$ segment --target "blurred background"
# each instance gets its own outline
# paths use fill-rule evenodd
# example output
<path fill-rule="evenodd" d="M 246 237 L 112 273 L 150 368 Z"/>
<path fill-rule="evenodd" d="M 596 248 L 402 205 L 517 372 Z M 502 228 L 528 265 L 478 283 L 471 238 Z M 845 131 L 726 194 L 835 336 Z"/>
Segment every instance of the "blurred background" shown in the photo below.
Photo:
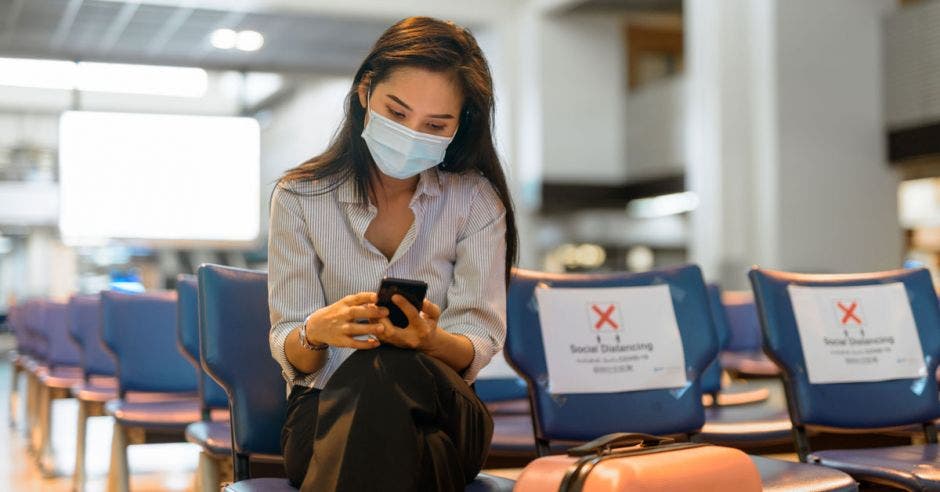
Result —
<path fill-rule="evenodd" d="M 265 269 L 268 202 L 274 182 L 283 171 L 324 150 L 342 116 L 342 105 L 354 71 L 382 30 L 405 16 L 428 15 L 452 20 L 473 30 L 491 64 L 497 95 L 496 137 L 518 209 L 521 232 L 520 266 L 551 271 L 641 270 L 684 262 L 699 262 L 708 278 L 730 289 L 746 288 L 745 272 L 751 264 L 811 272 L 867 271 L 899 267 L 907 259 L 937 270 L 940 237 L 940 0 L 853 0 L 404 0 L 392 2 L 361 0 L 0 0 L 0 314 L 17 299 L 98 291 L 109 286 L 132 290 L 172 287 L 177 274 L 192 272 L 203 261 Z"/>

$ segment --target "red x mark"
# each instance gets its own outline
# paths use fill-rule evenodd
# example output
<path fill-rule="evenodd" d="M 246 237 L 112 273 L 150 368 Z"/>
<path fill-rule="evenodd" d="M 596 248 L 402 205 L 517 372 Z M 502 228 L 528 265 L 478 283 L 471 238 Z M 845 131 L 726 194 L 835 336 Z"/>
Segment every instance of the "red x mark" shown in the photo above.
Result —
<path fill-rule="evenodd" d="M 849 306 L 845 306 L 842 302 L 837 302 L 837 306 L 844 314 L 840 322 L 844 325 L 849 323 L 849 321 L 853 321 L 857 324 L 862 325 L 862 320 L 853 312 L 857 309 L 858 305 L 857 301 L 853 301 Z"/>
<path fill-rule="evenodd" d="M 605 311 L 601 311 L 597 305 L 592 305 L 592 309 L 597 313 L 599 317 L 599 321 L 595 325 L 595 329 L 600 330 L 605 323 L 609 323 L 614 330 L 619 329 L 619 327 L 610 317 L 613 313 L 616 305 L 612 305 Z"/>

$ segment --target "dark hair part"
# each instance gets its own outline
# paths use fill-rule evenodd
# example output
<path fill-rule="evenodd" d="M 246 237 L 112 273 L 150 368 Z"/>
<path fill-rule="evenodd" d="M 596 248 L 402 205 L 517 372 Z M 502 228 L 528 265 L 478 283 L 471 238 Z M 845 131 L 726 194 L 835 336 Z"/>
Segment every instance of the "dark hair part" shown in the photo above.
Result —
<path fill-rule="evenodd" d="M 439 171 L 455 173 L 479 172 L 492 184 L 506 210 L 506 272 L 507 286 L 518 252 L 518 238 L 512 201 L 502 167 L 493 143 L 492 126 L 494 99 L 492 79 L 487 62 L 473 35 L 466 29 L 453 23 L 427 17 L 411 17 L 397 22 L 383 33 L 357 71 L 345 103 L 345 117 L 327 149 L 322 153 L 285 172 L 280 181 L 322 181 L 331 185 L 324 193 L 330 191 L 347 179 L 354 179 L 359 200 L 366 201 L 373 185 L 371 177 L 376 171 L 370 152 L 360 136 L 364 127 L 365 110 L 360 103 L 358 90 L 363 83 L 371 87 L 386 79 L 396 68 L 413 67 L 452 74 L 464 96 L 457 133 L 448 147 L 443 161 L 438 166 Z"/>

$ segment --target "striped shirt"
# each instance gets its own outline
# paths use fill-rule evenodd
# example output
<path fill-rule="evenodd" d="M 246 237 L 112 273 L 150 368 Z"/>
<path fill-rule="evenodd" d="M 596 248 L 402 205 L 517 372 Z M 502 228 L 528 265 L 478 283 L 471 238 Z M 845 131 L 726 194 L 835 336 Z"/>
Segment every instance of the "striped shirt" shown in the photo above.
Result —
<path fill-rule="evenodd" d="M 382 278 L 386 276 L 426 281 L 428 285 L 427 298 L 443 309 L 437 325 L 443 330 L 465 336 L 471 341 L 475 354 L 463 377 L 469 383 L 502 347 L 506 333 L 505 247 L 505 208 L 487 179 L 481 175 L 471 173 L 459 175 L 432 168 L 422 173 L 410 204 L 415 219 L 390 261 L 363 236 L 378 211 L 373 204 L 361 202 L 356 194 L 354 180 L 348 179 L 327 193 L 313 194 L 323 186 L 310 182 L 281 183 L 276 187 L 272 198 L 269 238 L 269 300 L 271 327 L 269 338 L 271 353 L 280 365 L 288 387 L 297 384 L 322 389 L 333 373 L 355 349 L 329 347 L 324 367 L 311 374 L 299 373 L 288 361 L 285 352 L 285 339 L 313 312 L 350 294 L 377 291 Z"/>

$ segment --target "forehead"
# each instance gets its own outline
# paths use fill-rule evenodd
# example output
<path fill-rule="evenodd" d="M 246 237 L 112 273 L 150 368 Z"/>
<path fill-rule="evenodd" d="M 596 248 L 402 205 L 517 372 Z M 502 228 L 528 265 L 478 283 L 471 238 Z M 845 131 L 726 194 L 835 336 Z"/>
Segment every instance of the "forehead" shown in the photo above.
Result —
<path fill-rule="evenodd" d="M 462 103 L 463 96 L 452 73 L 432 71 L 420 68 L 403 67 L 394 70 L 381 82 L 376 87 L 376 92 L 380 91 L 385 94 L 393 94 L 417 112 L 458 114 Z"/>

